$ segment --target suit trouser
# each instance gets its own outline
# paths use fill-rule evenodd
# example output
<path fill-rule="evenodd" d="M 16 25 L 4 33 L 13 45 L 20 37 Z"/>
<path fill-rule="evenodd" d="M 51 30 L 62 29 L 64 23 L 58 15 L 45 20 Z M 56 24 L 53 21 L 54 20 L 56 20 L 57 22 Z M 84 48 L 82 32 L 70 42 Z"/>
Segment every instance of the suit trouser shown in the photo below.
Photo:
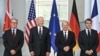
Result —
<path fill-rule="evenodd" d="M 45 56 L 47 55 L 43 53 L 41 51 L 39 55 L 34 55 L 37 56 Z"/>

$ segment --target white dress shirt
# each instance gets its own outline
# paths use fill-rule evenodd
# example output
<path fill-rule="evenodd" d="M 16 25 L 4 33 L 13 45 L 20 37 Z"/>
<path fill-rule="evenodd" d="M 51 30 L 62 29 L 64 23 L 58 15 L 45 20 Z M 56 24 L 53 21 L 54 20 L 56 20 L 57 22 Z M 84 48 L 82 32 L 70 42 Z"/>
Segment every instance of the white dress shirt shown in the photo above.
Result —
<path fill-rule="evenodd" d="M 38 26 L 38 34 L 40 30 L 40 28 L 41 28 L 41 33 L 43 33 L 43 27 L 40 27 Z"/>
<path fill-rule="evenodd" d="M 86 33 L 88 36 L 88 30 L 89 30 L 91 36 L 91 29 L 87 29 L 86 29 Z"/>
<path fill-rule="evenodd" d="M 15 28 L 16 29 L 11 28 L 12 34 L 14 29 L 14 35 L 16 35 L 16 33 L 17 29 Z"/>

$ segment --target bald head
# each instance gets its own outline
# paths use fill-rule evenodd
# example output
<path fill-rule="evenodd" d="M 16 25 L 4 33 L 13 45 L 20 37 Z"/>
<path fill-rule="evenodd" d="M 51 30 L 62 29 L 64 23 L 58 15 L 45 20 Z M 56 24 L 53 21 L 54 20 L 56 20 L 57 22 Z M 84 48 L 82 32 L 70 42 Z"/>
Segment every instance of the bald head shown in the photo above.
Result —
<path fill-rule="evenodd" d="M 63 21 L 62 24 L 62 28 L 64 31 L 68 30 L 69 24 L 69 22 L 67 21 Z"/>
<path fill-rule="evenodd" d="M 43 26 L 44 22 L 44 18 L 41 16 L 40 16 L 36 18 L 37 25 L 41 27 Z"/>

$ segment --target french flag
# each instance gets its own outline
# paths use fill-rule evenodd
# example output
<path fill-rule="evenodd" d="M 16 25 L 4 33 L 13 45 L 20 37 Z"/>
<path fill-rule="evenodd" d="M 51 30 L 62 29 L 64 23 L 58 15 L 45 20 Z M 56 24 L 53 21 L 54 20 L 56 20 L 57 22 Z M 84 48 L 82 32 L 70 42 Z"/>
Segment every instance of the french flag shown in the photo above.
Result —
<path fill-rule="evenodd" d="M 91 5 L 92 11 L 91 18 L 93 22 L 92 25 L 92 29 L 94 29 L 98 31 L 99 39 L 99 45 L 97 49 L 97 53 L 98 52 L 100 51 L 100 24 L 99 20 L 100 20 L 98 12 L 97 0 L 95 0 L 91 3 L 92 7 Z"/>

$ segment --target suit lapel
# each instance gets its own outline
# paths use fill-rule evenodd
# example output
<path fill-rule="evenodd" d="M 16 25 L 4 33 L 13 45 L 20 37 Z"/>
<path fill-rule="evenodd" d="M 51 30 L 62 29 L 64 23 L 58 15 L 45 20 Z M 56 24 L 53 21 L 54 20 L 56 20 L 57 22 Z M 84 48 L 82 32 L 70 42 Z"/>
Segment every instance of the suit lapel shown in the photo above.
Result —
<path fill-rule="evenodd" d="M 16 29 L 15 39 L 16 37 L 17 39 L 18 33 L 18 29 Z"/>
<path fill-rule="evenodd" d="M 13 36 L 11 28 L 9 31 L 11 36 Z"/>
<path fill-rule="evenodd" d="M 84 32 L 84 35 L 87 39 L 88 36 L 86 32 L 86 30 L 82 31 Z"/>
<path fill-rule="evenodd" d="M 69 38 L 70 34 L 71 34 L 69 30 L 68 29 L 68 33 L 67 40 Z"/>
<path fill-rule="evenodd" d="M 11 28 L 9 31 L 9 38 L 13 40 L 13 36 Z"/>
<path fill-rule="evenodd" d="M 94 34 L 93 33 L 92 28 L 91 30 L 90 34 L 91 32 L 90 37 Z M 86 38 L 87 36 L 88 38 L 88 33 L 87 35 L 86 30 L 84 30 Z"/>
<path fill-rule="evenodd" d="M 42 33 L 42 37 L 44 37 L 45 33 L 45 28 L 43 27 Z"/>
<path fill-rule="evenodd" d="M 36 25 L 35 30 L 35 31 L 39 39 L 38 27 Z"/>
<path fill-rule="evenodd" d="M 42 39 L 44 37 L 45 33 L 45 28 L 43 27 L 42 33 L 42 37 L 41 37 Z M 40 38 L 39 36 L 38 29 L 38 27 L 36 27 L 36 31 L 35 31 L 38 37 Z"/>
<path fill-rule="evenodd" d="M 12 35 L 13 37 L 12 30 L 10 28 L 10 32 L 9 30 L 10 34 L 11 37 L 9 38 L 13 39 Z"/>
<path fill-rule="evenodd" d="M 86 30 L 83 31 L 84 35 L 83 34 L 84 38 L 83 36 L 84 40 L 85 41 L 88 43 L 89 43 L 90 39 L 87 34 L 86 31 Z"/>
<path fill-rule="evenodd" d="M 91 35 L 90 35 L 92 39 L 93 34 L 94 36 L 92 29 L 91 30 Z"/>

